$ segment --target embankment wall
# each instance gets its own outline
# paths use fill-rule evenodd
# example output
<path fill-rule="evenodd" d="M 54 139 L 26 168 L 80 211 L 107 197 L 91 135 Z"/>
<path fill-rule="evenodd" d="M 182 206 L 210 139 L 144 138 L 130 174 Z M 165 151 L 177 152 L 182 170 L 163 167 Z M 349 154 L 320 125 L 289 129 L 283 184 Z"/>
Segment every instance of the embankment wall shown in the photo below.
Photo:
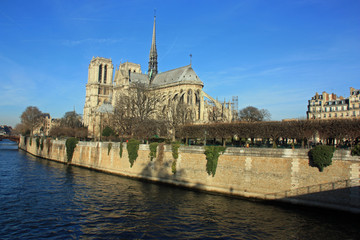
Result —
<path fill-rule="evenodd" d="M 179 157 L 176 163 L 176 175 L 172 171 L 172 164 L 174 160 L 172 156 L 171 146 L 165 145 L 163 159 L 155 158 L 150 162 L 149 145 L 141 144 L 138 153 L 138 157 L 131 168 L 125 143 L 123 143 L 123 150 L 122 157 L 120 157 L 120 143 L 111 143 L 111 150 L 108 152 L 108 142 L 79 142 L 76 147 L 70 164 L 103 171 L 124 176 L 144 179 L 215 192 L 259 199 L 275 199 L 288 202 L 333 208 L 355 212 L 360 212 L 359 184 L 360 172 L 360 158 L 351 156 L 349 151 L 343 150 L 337 150 L 334 154 L 332 165 L 326 168 L 321 173 L 317 168 L 309 166 L 308 150 L 302 149 L 275 149 L 235 148 L 229 147 L 219 158 L 216 173 L 214 177 L 208 175 L 206 171 L 206 158 L 203 147 L 193 146 L 183 146 L 179 148 Z M 37 146 L 35 137 L 31 140 L 21 137 L 19 147 L 31 154 L 44 158 L 67 163 L 65 140 L 45 140 L 42 148 Z"/>

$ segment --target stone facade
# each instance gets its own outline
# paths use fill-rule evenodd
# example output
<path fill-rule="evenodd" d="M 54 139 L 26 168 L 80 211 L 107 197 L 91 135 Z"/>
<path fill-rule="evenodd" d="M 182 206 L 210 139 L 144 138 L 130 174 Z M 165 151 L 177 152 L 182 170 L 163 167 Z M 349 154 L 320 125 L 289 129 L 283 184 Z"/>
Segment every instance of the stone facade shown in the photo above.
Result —
<path fill-rule="evenodd" d="M 169 108 L 173 108 L 180 103 L 186 103 L 191 113 L 191 121 L 197 123 L 205 123 L 210 121 L 210 119 L 218 121 L 231 121 L 232 117 L 231 108 L 231 104 L 225 102 L 221 103 L 210 96 L 203 91 L 204 84 L 193 69 L 191 64 L 164 72 L 158 72 L 157 51 L 156 49 L 155 18 L 154 23 L 152 41 L 149 60 L 149 66 L 147 75 L 143 73 L 139 64 L 127 62 L 121 64 L 115 70 L 115 75 L 113 79 L 114 66 L 111 59 L 99 57 L 93 57 L 89 65 L 88 80 L 86 87 L 86 94 L 83 117 L 84 125 L 88 127 L 89 132 L 89 136 L 95 138 L 99 136 L 104 122 L 109 118 L 115 106 L 118 99 L 129 91 L 129 87 L 133 84 L 139 83 L 145 86 L 156 94 L 160 100 L 159 110 L 166 114 Z"/>
<path fill-rule="evenodd" d="M 351 118 L 360 118 L 360 90 L 350 87 L 350 95 L 347 99 L 341 96 L 339 97 L 334 94 L 329 94 L 324 91 L 321 95 L 317 93 L 315 95 L 308 103 L 307 119 L 328 119 Z"/>

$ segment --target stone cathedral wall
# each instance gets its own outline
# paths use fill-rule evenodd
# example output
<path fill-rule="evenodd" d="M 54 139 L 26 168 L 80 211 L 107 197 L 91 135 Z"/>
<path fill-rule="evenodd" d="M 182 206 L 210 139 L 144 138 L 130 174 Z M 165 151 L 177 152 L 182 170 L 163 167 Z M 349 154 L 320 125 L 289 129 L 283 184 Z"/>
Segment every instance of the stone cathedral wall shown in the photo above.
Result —
<path fill-rule="evenodd" d="M 360 213 L 360 198 L 359 193 L 360 179 L 360 157 L 351 157 L 349 151 L 337 150 L 334 155 L 332 165 L 326 168 L 321 173 L 317 168 L 309 166 L 308 150 L 298 149 L 275 149 L 235 148 L 229 147 L 224 154 L 219 157 L 216 173 L 214 177 L 208 175 L 206 171 L 206 158 L 203 147 L 195 146 L 183 146 L 179 148 L 179 157 L 176 164 L 176 174 L 172 173 L 172 164 L 174 160 L 172 156 L 171 146 L 165 145 L 163 159 L 154 158 L 151 162 L 149 155 L 149 145 L 141 144 L 136 161 L 131 168 L 125 143 L 123 143 L 123 154 L 120 158 L 120 143 L 111 143 L 111 149 L 108 153 L 108 142 L 79 142 L 76 147 L 70 164 L 129 177 L 137 178 L 225 194 L 261 199 L 274 199 L 287 202 L 346 210 Z M 42 150 L 36 144 L 36 139 L 33 137 L 31 147 L 29 137 L 26 141 L 22 136 L 18 147 L 32 154 L 44 158 L 67 163 L 65 141 L 61 140 L 44 141 L 44 146 Z"/>

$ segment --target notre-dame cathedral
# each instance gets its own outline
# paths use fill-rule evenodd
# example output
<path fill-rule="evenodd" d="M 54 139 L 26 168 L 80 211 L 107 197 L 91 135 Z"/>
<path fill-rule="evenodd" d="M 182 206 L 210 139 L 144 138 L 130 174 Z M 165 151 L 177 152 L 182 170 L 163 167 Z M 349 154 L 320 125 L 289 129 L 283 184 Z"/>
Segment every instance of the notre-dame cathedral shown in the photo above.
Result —
<path fill-rule="evenodd" d="M 203 91 L 204 84 L 197 75 L 193 69 L 191 64 L 164 72 L 158 72 L 158 68 L 156 42 L 156 19 L 154 16 L 154 22 L 148 69 L 147 74 L 142 73 L 140 64 L 131 63 L 129 62 L 121 63 L 115 71 L 115 77 L 113 77 L 114 70 L 114 66 L 111 59 L 99 57 L 93 57 L 90 63 L 88 71 L 88 82 L 86 85 L 86 96 L 83 115 L 83 124 L 88 127 L 89 137 L 95 138 L 100 136 L 102 121 L 104 121 L 104 114 L 112 114 L 118 98 L 128 90 L 130 85 L 139 83 L 144 85 L 159 96 L 160 105 L 165 109 L 180 103 L 185 104 L 192 110 L 191 119 L 193 123 L 206 123 L 212 121 L 231 121 L 232 117 L 231 104 L 225 102 L 221 103 L 210 96 Z"/>

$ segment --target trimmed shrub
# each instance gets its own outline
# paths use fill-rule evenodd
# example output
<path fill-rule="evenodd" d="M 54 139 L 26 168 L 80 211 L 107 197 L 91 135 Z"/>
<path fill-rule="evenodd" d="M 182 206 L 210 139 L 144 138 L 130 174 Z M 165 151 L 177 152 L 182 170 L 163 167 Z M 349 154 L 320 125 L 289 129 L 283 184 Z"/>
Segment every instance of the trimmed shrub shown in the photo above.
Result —
<path fill-rule="evenodd" d="M 223 153 L 226 149 L 225 147 L 219 146 L 209 146 L 205 147 L 205 153 L 207 161 L 206 168 L 206 170 L 209 176 L 211 174 L 214 178 L 214 176 L 216 172 L 217 165 L 219 156 L 220 156 L 220 153 Z"/>
<path fill-rule="evenodd" d="M 322 172 L 324 168 L 331 165 L 332 163 L 332 159 L 335 148 L 331 146 L 322 145 L 318 145 L 309 151 L 309 162 L 310 166 L 318 168 L 320 172 Z"/>
<path fill-rule="evenodd" d="M 151 142 L 149 146 L 150 150 L 149 156 L 151 161 L 156 157 L 158 143 L 157 142 L 153 142 L 152 144 Z"/>
<path fill-rule="evenodd" d="M 32 137 L 30 137 L 29 145 L 31 146 L 32 144 Z"/>
<path fill-rule="evenodd" d="M 68 162 L 71 162 L 73 156 L 74 150 L 78 142 L 77 138 L 72 137 L 67 139 L 65 144 L 66 146 L 67 158 Z"/>
<path fill-rule="evenodd" d="M 355 145 L 351 151 L 351 155 L 354 156 L 360 156 L 360 144 L 356 144 L 358 145 Z"/>
<path fill-rule="evenodd" d="M 134 139 L 130 139 L 127 144 L 128 158 L 129 156 L 130 167 L 132 167 L 134 163 L 138 156 L 139 145 L 140 143 L 139 141 Z"/>
<path fill-rule="evenodd" d="M 112 143 L 108 143 L 108 156 L 110 152 L 112 147 Z"/>

